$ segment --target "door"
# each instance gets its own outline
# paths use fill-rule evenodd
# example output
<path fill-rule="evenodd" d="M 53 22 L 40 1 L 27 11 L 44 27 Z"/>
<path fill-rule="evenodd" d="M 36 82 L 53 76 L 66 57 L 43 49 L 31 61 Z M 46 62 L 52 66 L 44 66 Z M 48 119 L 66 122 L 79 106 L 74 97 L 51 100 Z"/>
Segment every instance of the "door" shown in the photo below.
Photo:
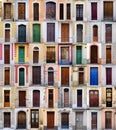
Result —
<path fill-rule="evenodd" d="M 111 85 L 112 83 L 112 68 L 106 68 L 106 85 Z"/>
<path fill-rule="evenodd" d="M 54 129 L 54 112 L 47 112 L 47 128 L 50 129 Z"/>
<path fill-rule="evenodd" d="M 82 107 L 82 90 L 77 90 L 77 107 Z"/>
<path fill-rule="evenodd" d="M 4 19 L 11 19 L 11 3 L 4 3 Z"/>
<path fill-rule="evenodd" d="M 26 42 L 26 26 L 24 25 L 19 25 L 18 28 L 18 42 Z"/>
<path fill-rule="evenodd" d="M 79 85 L 85 84 L 84 83 L 84 72 L 79 72 Z"/>
<path fill-rule="evenodd" d="M 76 130 L 83 130 L 83 112 L 77 112 L 76 115 Z"/>
<path fill-rule="evenodd" d="M 61 128 L 68 129 L 69 127 L 69 113 L 62 113 L 61 116 Z"/>
<path fill-rule="evenodd" d="M 111 46 L 109 45 L 107 46 L 106 47 L 106 63 L 111 63 Z"/>
<path fill-rule="evenodd" d="M 82 47 L 81 46 L 77 46 L 76 49 L 76 63 L 78 64 L 82 64 Z"/>
<path fill-rule="evenodd" d="M 34 20 L 39 20 L 39 4 L 38 3 L 34 3 L 33 10 L 34 14 L 33 12 L 34 16 L 33 14 Z"/>
<path fill-rule="evenodd" d="M 98 85 L 98 68 L 96 67 L 91 67 L 90 70 L 90 85 Z"/>
<path fill-rule="evenodd" d="M 95 25 L 93 27 L 93 41 L 96 42 L 98 41 L 98 27 L 99 26 Z"/>
<path fill-rule="evenodd" d="M 25 3 L 18 3 L 18 19 L 25 19 Z"/>
<path fill-rule="evenodd" d="M 32 69 L 32 80 L 33 84 L 41 84 L 41 67 L 39 66 L 33 66 Z"/>
<path fill-rule="evenodd" d="M 91 47 L 91 52 L 90 57 L 91 63 L 98 63 L 98 47 L 94 45 L 92 46 Z"/>
<path fill-rule="evenodd" d="M 97 20 L 97 3 L 91 3 L 91 19 L 93 20 Z"/>
<path fill-rule="evenodd" d="M 19 86 L 24 86 L 25 84 L 25 73 L 24 68 L 20 68 L 19 71 Z"/>
<path fill-rule="evenodd" d="M 10 128 L 11 124 L 11 118 L 10 120 L 11 116 L 10 118 L 10 112 L 4 112 L 4 127 L 6 128 Z"/>
<path fill-rule="evenodd" d="M 10 90 L 4 90 L 4 107 L 10 107 Z"/>
<path fill-rule="evenodd" d="M 4 45 L 4 64 L 10 64 L 10 45 Z"/>
<path fill-rule="evenodd" d="M 106 24 L 106 35 L 105 40 L 106 38 L 106 43 L 111 43 L 112 41 L 112 24 Z"/>
<path fill-rule="evenodd" d="M 69 89 L 64 89 L 64 107 L 69 107 Z"/>
<path fill-rule="evenodd" d="M 5 67 L 5 75 L 4 79 L 5 81 L 5 85 L 9 85 L 10 83 L 10 68 L 9 67 Z"/>
<path fill-rule="evenodd" d="M 33 93 L 33 107 L 40 107 L 40 91 L 36 90 L 34 90 Z"/>
<path fill-rule="evenodd" d="M 38 63 L 39 59 L 39 51 L 33 51 L 33 63 Z"/>
<path fill-rule="evenodd" d="M 26 127 L 26 113 L 22 111 L 21 111 L 19 112 L 18 113 L 18 129 L 25 129 Z"/>
<path fill-rule="evenodd" d="M 10 29 L 6 29 L 5 32 L 5 42 L 10 42 Z"/>
<path fill-rule="evenodd" d="M 20 63 L 24 63 L 25 59 L 25 52 L 24 47 L 19 47 L 19 57 L 18 58 Z"/>
<path fill-rule="evenodd" d="M 92 112 L 91 119 L 92 117 L 91 124 L 91 128 L 93 129 L 97 129 L 97 112 Z"/>
<path fill-rule="evenodd" d="M 61 85 L 64 86 L 69 86 L 69 67 L 62 67 L 61 70 Z"/>
<path fill-rule="evenodd" d="M 40 24 L 34 24 L 33 27 L 33 42 L 40 42 Z"/>
<path fill-rule="evenodd" d="M 83 25 L 79 25 L 81 24 L 77 25 L 77 42 L 83 42 Z"/>
<path fill-rule="evenodd" d="M 48 97 L 48 106 L 49 108 L 53 108 L 54 106 L 54 100 L 53 93 L 53 89 L 49 89 L 48 92 L 49 90 Z"/>
<path fill-rule="evenodd" d="M 69 24 L 67 24 L 63 23 L 62 25 L 61 23 L 61 42 L 69 42 Z"/>
<path fill-rule="evenodd" d="M 49 71 L 48 74 L 48 85 L 54 85 L 54 73 Z"/>
<path fill-rule="evenodd" d="M 26 106 L 26 91 L 19 91 L 19 106 L 22 107 Z"/>
<path fill-rule="evenodd" d="M 47 23 L 47 42 L 54 42 L 55 40 L 55 23 Z"/>

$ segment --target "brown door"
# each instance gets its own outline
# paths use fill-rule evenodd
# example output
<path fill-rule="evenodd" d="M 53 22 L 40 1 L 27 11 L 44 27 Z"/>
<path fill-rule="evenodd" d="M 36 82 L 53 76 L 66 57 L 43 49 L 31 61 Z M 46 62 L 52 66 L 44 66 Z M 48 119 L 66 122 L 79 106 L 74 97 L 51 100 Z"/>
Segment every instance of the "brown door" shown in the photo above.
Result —
<path fill-rule="evenodd" d="M 95 24 L 93 27 L 93 41 L 96 42 L 98 41 L 98 28 Z"/>
<path fill-rule="evenodd" d="M 98 47 L 94 45 L 92 46 L 91 47 L 91 56 L 90 57 L 91 63 L 97 63 L 98 61 Z"/>
<path fill-rule="evenodd" d="M 54 83 L 54 73 L 52 72 L 48 72 L 48 85 L 53 85 Z"/>
<path fill-rule="evenodd" d="M 19 106 L 23 107 L 26 106 L 26 92 L 24 91 L 19 91 Z"/>
<path fill-rule="evenodd" d="M 10 107 L 10 90 L 4 90 L 4 107 Z"/>
<path fill-rule="evenodd" d="M 69 86 L 69 67 L 62 67 L 61 70 L 61 85 L 64 86 Z"/>
<path fill-rule="evenodd" d="M 9 85 L 10 83 L 10 68 L 9 67 L 5 67 L 5 78 L 4 76 L 5 80 L 4 78 L 5 81 L 5 85 Z"/>
<path fill-rule="evenodd" d="M 5 45 L 4 48 L 4 64 L 10 64 L 10 45 Z"/>
<path fill-rule="evenodd" d="M 10 116 L 10 112 L 4 112 L 4 127 L 8 128 L 9 126 L 10 128 L 11 122 L 10 124 L 11 121 Z"/>
<path fill-rule="evenodd" d="M 69 107 L 69 89 L 64 89 L 64 107 Z"/>
<path fill-rule="evenodd" d="M 79 72 L 79 85 L 84 84 L 84 72 Z"/>
<path fill-rule="evenodd" d="M 106 63 L 111 63 L 111 46 L 109 45 L 107 46 L 106 47 Z"/>
<path fill-rule="evenodd" d="M 33 63 L 38 63 L 38 61 L 39 51 L 33 51 Z"/>
<path fill-rule="evenodd" d="M 52 108 L 54 106 L 53 99 L 54 99 L 53 96 L 53 89 L 49 89 L 49 92 L 48 97 L 49 95 L 48 100 L 48 107 Z"/>
<path fill-rule="evenodd" d="M 69 42 L 69 24 L 63 24 L 65 23 L 61 24 L 61 42 Z"/>
<path fill-rule="evenodd" d="M 4 19 L 11 19 L 11 3 L 4 3 Z"/>
<path fill-rule="evenodd" d="M 106 68 L 106 85 L 111 85 L 112 83 L 112 68 Z"/>
<path fill-rule="evenodd" d="M 49 129 L 53 129 L 54 127 L 54 112 L 47 112 L 47 128 Z"/>
<path fill-rule="evenodd" d="M 92 112 L 91 119 L 92 117 L 91 124 L 91 128 L 93 129 L 97 129 L 97 112 Z"/>
<path fill-rule="evenodd" d="M 25 3 L 18 3 L 18 19 L 25 19 Z"/>
<path fill-rule="evenodd" d="M 5 42 L 10 42 L 10 30 L 8 29 L 6 30 L 5 31 Z"/>
<path fill-rule="evenodd" d="M 82 90 L 77 90 L 77 107 L 82 107 Z"/>
<path fill-rule="evenodd" d="M 40 91 L 36 90 L 34 90 L 33 93 L 33 106 L 35 107 L 39 107 L 40 105 Z"/>
<path fill-rule="evenodd" d="M 18 113 L 18 128 L 21 129 L 26 128 L 26 113 L 22 111 L 21 111 L 19 112 Z"/>

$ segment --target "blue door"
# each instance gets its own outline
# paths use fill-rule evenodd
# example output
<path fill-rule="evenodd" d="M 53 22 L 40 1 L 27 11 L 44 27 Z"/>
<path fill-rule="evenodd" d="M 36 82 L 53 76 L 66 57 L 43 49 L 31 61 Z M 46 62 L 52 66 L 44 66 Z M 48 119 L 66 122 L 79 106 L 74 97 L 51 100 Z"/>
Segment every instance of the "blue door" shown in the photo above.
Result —
<path fill-rule="evenodd" d="M 98 85 L 98 68 L 96 67 L 91 67 L 90 70 L 90 85 Z"/>

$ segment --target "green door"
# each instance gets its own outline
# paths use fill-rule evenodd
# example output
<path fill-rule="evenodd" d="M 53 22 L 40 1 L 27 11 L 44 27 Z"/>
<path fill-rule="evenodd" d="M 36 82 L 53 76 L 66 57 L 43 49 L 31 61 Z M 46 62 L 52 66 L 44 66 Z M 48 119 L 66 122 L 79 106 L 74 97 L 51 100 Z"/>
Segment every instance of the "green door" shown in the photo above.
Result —
<path fill-rule="evenodd" d="M 76 62 L 77 64 L 81 64 L 82 62 L 82 47 L 81 46 L 77 46 L 76 51 Z"/>
<path fill-rule="evenodd" d="M 40 24 L 34 24 L 33 27 L 33 42 L 40 42 Z"/>
<path fill-rule="evenodd" d="M 25 84 L 25 79 L 24 81 L 25 77 L 24 72 L 24 68 L 20 68 L 19 71 L 19 86 L 24 86 Z"/>
<path fill-rule="evenodd" d="M 24 63 L 24 59 L 25 55 L 24 47 L 19 47 L 19 58 L 18 58 L 20 63 Z"/>

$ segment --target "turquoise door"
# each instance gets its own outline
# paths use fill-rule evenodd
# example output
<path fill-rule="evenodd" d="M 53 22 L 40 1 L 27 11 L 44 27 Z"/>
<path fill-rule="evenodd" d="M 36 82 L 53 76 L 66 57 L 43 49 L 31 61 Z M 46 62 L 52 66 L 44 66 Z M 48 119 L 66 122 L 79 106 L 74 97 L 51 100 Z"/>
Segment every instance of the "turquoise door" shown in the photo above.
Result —
<path fill-rule="evenodd" d="M 76 51 L 76 63 L 78 64 L 82 64 L 82 47 L 81 46 L 77 46 Z"/>
<path fill-rule="evenodd" d="M 25 55 L 24 47 L 19 47 L 19 53 L 18 60 L 19 58 L 19 63 L 24 63 L 25 59 L 24 61 L 25 57 L 24 59 Z"/>

